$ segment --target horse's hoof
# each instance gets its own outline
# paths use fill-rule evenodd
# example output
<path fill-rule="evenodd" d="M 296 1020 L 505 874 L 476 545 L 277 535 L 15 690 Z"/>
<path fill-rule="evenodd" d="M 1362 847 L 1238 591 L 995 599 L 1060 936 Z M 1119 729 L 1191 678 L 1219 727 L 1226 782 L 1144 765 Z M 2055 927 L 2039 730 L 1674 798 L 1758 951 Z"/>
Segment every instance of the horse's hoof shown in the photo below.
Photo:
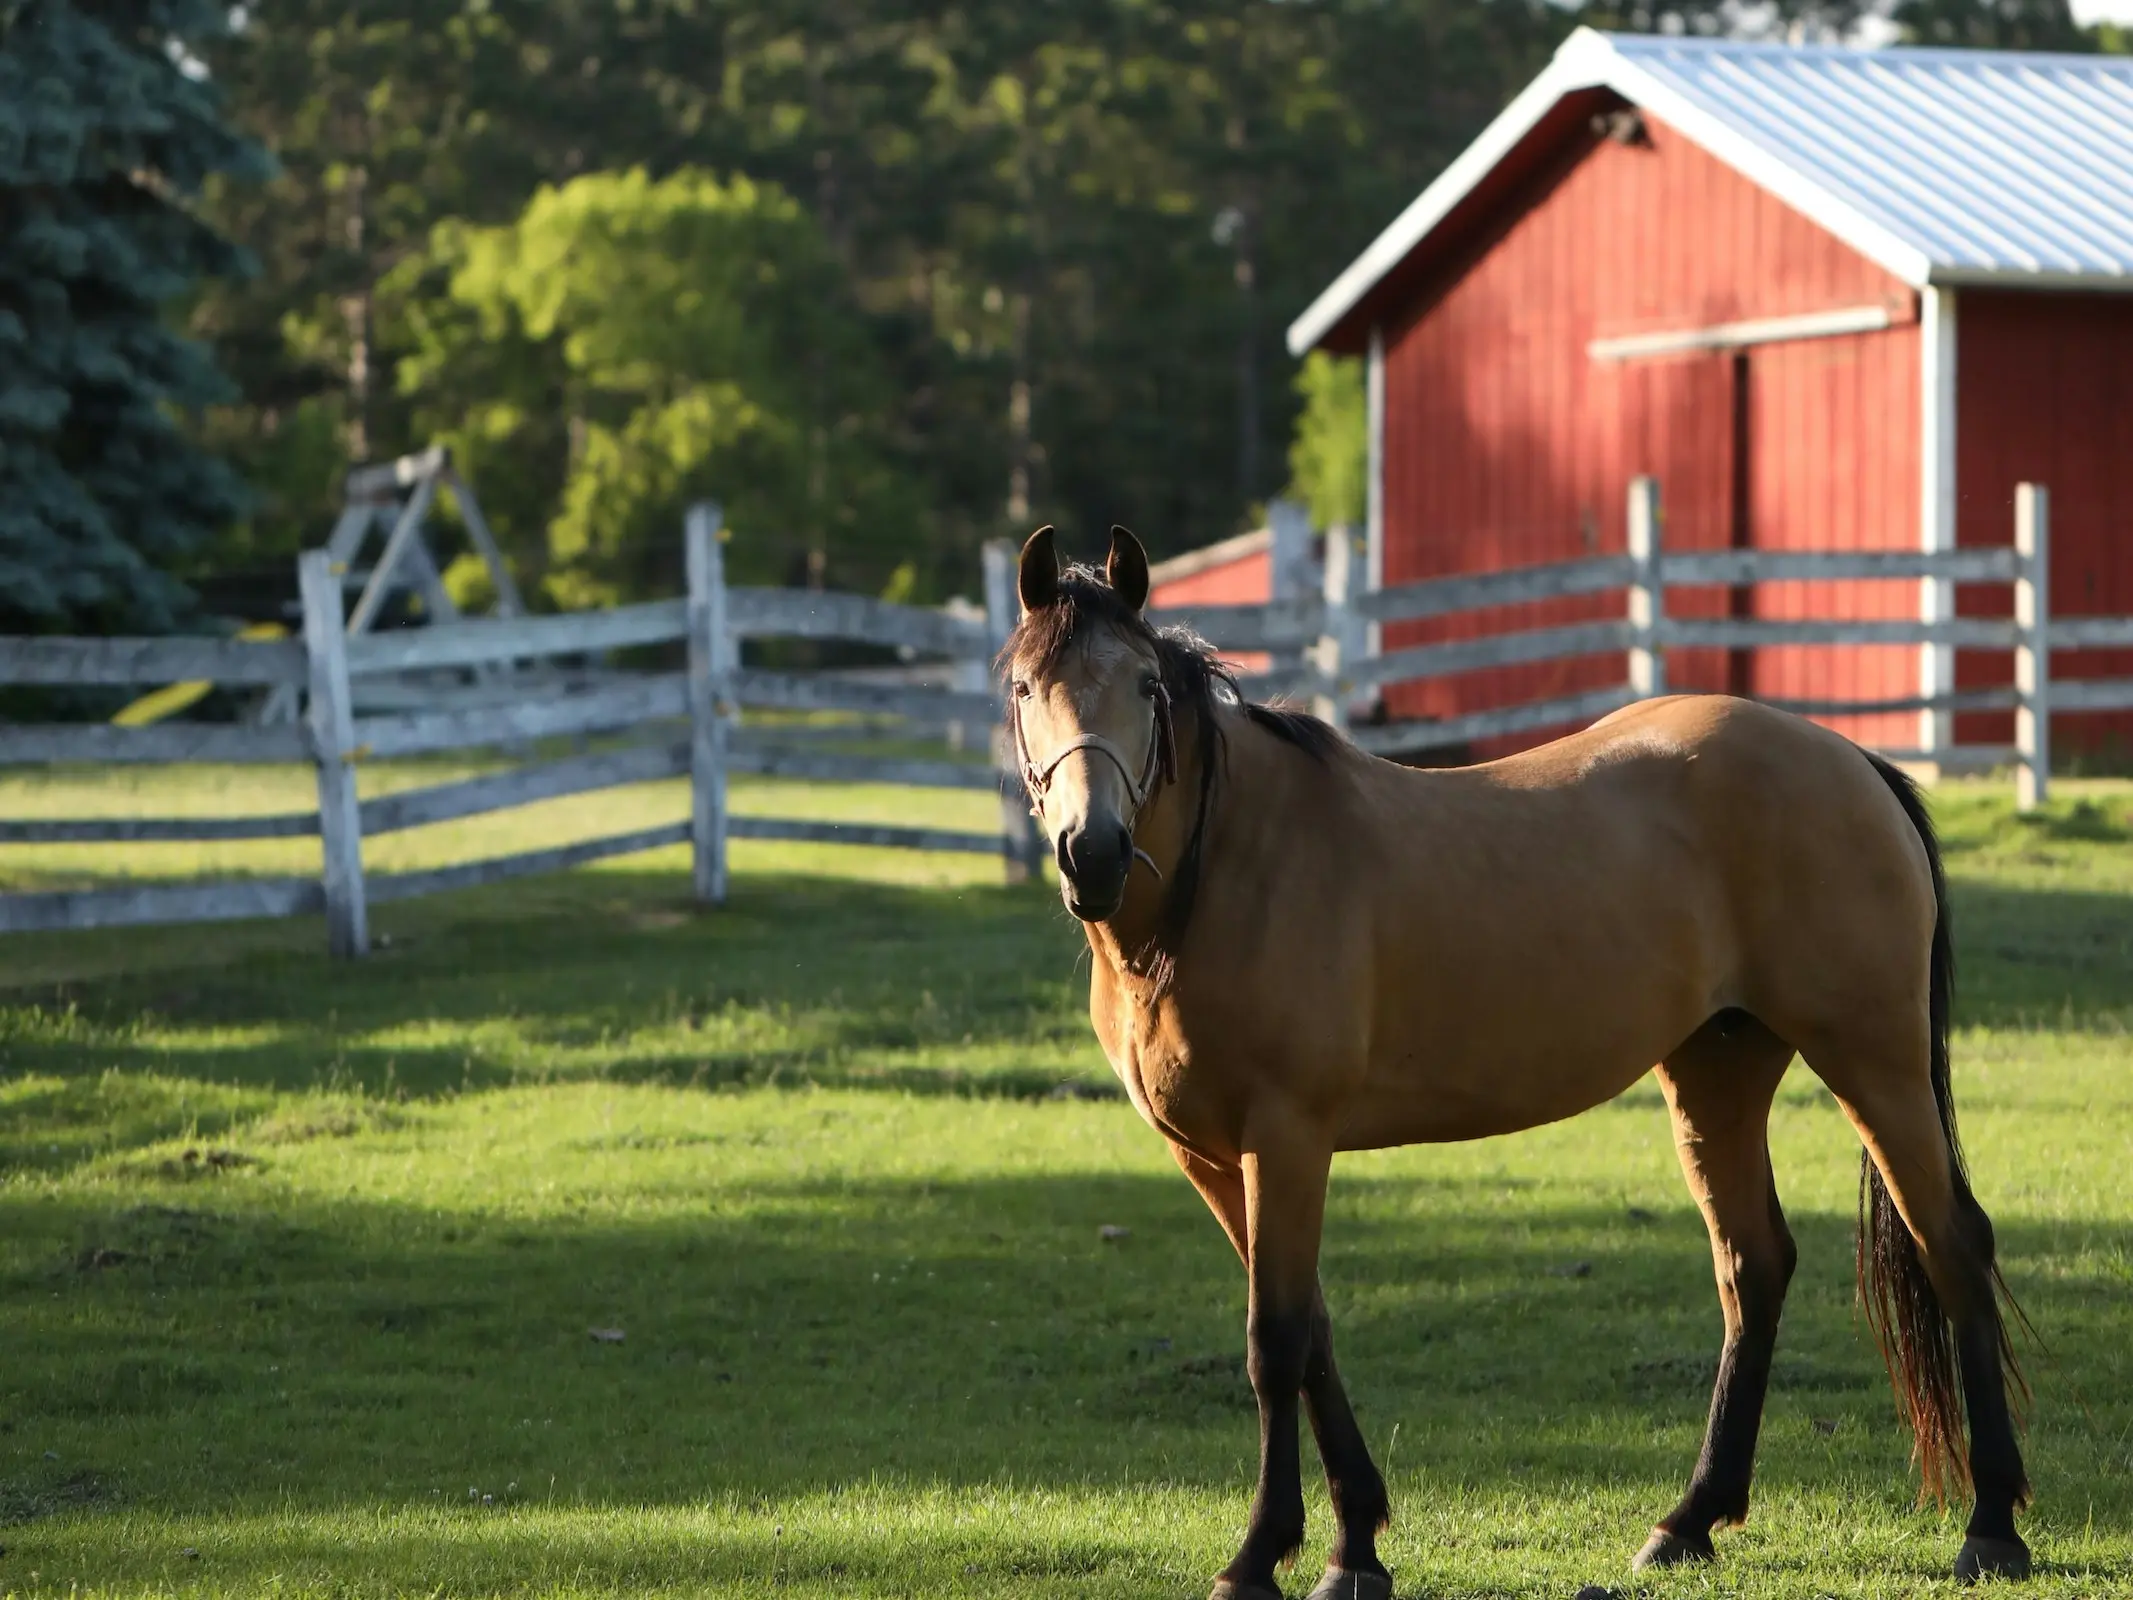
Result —
<path fill-rule="evenodd" d="M 1966 1538 L 1955 1564 L 1955 1576 L 1960 1583 L 1973 1584 L 1988 1576 L 2020 1581 L 2030 1577 L 2032 1556 L 2021 1538 L 2004 1539 L 1973 1536 Z"/>
<path fill-rule="evenodd" d="M 1307 1600 L 1391 1600 L 1394 1585 L 1389 1574 L 1329 1567 L 1309 1595 Z"/>
<path fill-rule="evenodd" d="M 1225 1576 L 1216 1579 L 1209 1595 L 1209 1600 L 1284 1600 L 1281 1592 L 1277 1586 L 1238 1580 Z"/>
<path fill-rule="evenodd" d="M 1662 1568 L 1715 1560 L 1715 1552 L 1707 1533 L 1693 1536 L 1678 1535 L 1664 1528 L 1655 1528 L 1650 1539 L 1632 1560 L 1632 1570 L 1639 1572 L 1653 1568 Z"/>

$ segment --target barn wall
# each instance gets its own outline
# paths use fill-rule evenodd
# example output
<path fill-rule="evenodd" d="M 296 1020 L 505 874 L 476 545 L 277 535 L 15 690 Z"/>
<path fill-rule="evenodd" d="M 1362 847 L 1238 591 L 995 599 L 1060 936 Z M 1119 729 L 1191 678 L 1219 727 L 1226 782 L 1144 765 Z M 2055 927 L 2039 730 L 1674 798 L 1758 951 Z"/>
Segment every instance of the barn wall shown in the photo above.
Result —
<path fill-rule="evenodd" d="M 1627 483 L 1641 470 L 1660 477 L 1666 542 L 1676 548 L 1724 548 L 1734 539 L 1736 394 L 1746 395 L 1747 500 L 1753 542 L 1783 546 L 1914 547 L 1918 539 L 1918 332 L 1914 322 L 1874 334 L 1753 349 L 1743 385 L 1730 354 L 1600 365 L 1586 354 L 1591 338 L 1885 302 L 1909 318 L 1914 301 L 1906 286 L 1651 117 L 1648 147 L 1581 139 L 1505 207 L 1502 219 L 1387 329 L 1385 583 L 1621 551 Z M 1720 651 L 1677 652 L 1668 665 L 1677 685 L 1714 690 L 1745 679 L 1759 692 L 1856 696 L 1916 692 L 1915 649 L 1779 651 L 1731 664 Z M 1391 690 L 1392 715 L 1439 717 L 1621 681 L 1619 657 L 1518 667 Z M 1618 598 L 1593 597 L 1389 628 L 1387 646 L 1620 614 Z M 1824 585 L 1814 609 L 1838 616 L 1916 615 L 1917 585 Z M 1847 719 L 1844 731 L 1878 742 L 1914 743 L 1915 717 Z M 1762 615 L 1797 615 L 1808 598 L 1792 585 L 1753 597 Z M 1724 615 L 1731 601 L 1724 592 L 1674 593 L 1679 614 Z"/>
<path fill-rule="evenodd" d="M 1151 584 L 1150 609 L 1194 605 L 1264 604 L 1272 598 L 1272 556 L 1270 548 L 1185 575 Z M 1259 652 L 1223 652 L 1222 659 L 1237 672 L 1248 674 L 1266 671 L 1271 664 L 1270 656 Z"/>
<path fill-rule="evenodd" d="M 1158 581 L 1151 586 L 1151 606 L 1158 607 L 1213 604 L 1262 604 L 1271 598 L 1271 551 L 1261 551 L 1180 577 Z"/>
<path fill-rule="evenodd" d="M 1957 318 L 1957 538 L 1961 545 L 2005 545 L 2012 541 L 2014 486 L 2023 481 L 2041 482 L 2052 491 L 2051 605 L 2055 615 L 2133 615 L 2133 295 L 1961 290 Z M 2054 747 L 2122 763 L 2133 751 L 2133 715 L 2090 715 L 2054 718 Z M 2054 654 L 2053 673 L 2067 678 L 2133 675 L 2133 651 L 2086 651 Z M 2011 682 L 2011 661 L 2005 653 L 1960 652 L 1956 679 L 1964 688 Z M 2008 742 L 2013 719 L 2005 714 L 1958 717 L 1957 742 Z M 2008 615 L 2008 590 L 1965 588 L 1958 592 L 1958 608 L 1966 615 Z"/>

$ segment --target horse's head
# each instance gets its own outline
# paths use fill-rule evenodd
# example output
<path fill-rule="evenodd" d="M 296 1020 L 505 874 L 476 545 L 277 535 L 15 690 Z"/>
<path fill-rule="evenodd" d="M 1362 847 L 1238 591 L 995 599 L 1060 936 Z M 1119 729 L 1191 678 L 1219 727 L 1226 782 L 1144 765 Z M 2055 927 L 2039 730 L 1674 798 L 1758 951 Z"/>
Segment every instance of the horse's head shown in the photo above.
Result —
<path fill-rule="evenodd" d="M 1084 921 L 1103 921 L 1118 911 L 1136 857 L 1133 823 L 1158 789 L 1175 775 L 1176 758 L 1170 695 L 1155 634 L 1142 617 L 1150 582 L 1146 552 L 1130 531 L 1114 526 L 1103 574 L 1079 566 L 1061 570 L 1050 526 L 1031 536 L 1021 554 L 1017 581 L 1023 617 L 1006 650 L 1009 728 L 1026 788 L 1055 853 L 1066 907 Z"/>

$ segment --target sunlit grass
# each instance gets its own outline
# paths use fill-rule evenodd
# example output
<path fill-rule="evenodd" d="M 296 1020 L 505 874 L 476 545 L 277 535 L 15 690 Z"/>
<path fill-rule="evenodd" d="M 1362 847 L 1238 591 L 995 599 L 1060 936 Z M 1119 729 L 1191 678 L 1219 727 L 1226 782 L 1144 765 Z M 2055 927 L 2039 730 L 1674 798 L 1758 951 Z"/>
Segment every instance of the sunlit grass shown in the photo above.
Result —
<path fill-rule="evenodd" d="M 695 912 L 679 853 L 377 911 L 387 947 L 354 967 L 327 963 L 318 922 L 0 940 L 0 1383 L 0 1591 L 200 1594 L 1199 1596 L 1243 1525 L 1254 1444 L 1236 1263 L 1154 1136 L 1115 1098 L 1085 1022 L 1078 934 L 1045 891 L 1003 889 L 995 861 L 739 846 L 734 906 Z M 1849 1305 L 1856 1140 L 1815 1080 L 1795 1070 L 1772 1121 L 1779 1180 L 1803 1253 L 1778 1357 L 1754 1518 L 1715 1570 L 1629 1583 L 1625 1562 L 1694 1459 L 1719 1329 L 1707 1248 L 1649 1082 L 1582 1118 L 1509 1139 L 1344 1158 L 1336 1170 L 1325 1270 L 1347 1380 L 1395 1492 L 1386 1552 L 1406 1594 L 1567 1596 L 1588 1581 L 1655 1596 L 1943 1593 L 1961 1518 L 1919 1508 L 1884 1378 Z M 2050 1344 L 2031 1358 L 2039 1595 L 2133 1594 L 2133 1044 L 2133 855 L 2124 836 L 2133 787 L 2100 784 L 2017 822 L 1997 788 L 1944 795 L 1966 984 L 1956 1074 L 1966 1140 L 2014 1285 Z M 569 819 L 496 818 L 467 854 L 643 825 L 679 797 L 646 788 Z M 756 800 L 984 828 L 991 799 L 763 789 Z M 8 883 L 84 870 L 37 850 L 0 850 Z M 86 815 L 94 783 L 40 800 Z M 1328 1525 L 1313 1493 L 1311 1567 Z"/>

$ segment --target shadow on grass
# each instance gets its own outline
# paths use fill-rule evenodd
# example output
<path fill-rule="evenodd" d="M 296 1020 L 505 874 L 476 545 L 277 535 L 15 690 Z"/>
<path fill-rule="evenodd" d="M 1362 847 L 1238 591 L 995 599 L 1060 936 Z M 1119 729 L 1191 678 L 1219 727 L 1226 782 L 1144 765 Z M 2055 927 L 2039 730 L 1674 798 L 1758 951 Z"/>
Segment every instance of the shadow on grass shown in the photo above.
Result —
<path fill-rule="evenodd" d="M 868 1085 L 910 1092 L 1041 1094 L 1060 1083 L 1061 1072 L 1014 1059 L 1074 1052 L 1097 1069 L 1078 986 L 1084 947 L 1053 899 L 1032 888 L 908 888 L 832 880 L 744 879 L 727 909 L 699 912 L 675 874 L 600 872 L 479 895 L 481 913 L 412 915 L 369 960 L 341 965 L 304 953 L 248 957 L 239 963 L 13 991 L 0 1015 L 13 1065 L 42 1073 L 147 1069 L 230 1086 L 427 1096 L 563 1075 L 724 1086 L 780 1082 Z M 908 1058 L 939 1050 L 994 1053 L 984 1072 L 942 1070 Z"/>
<path fill-rule="evenodd" d="M 1148 1476 L 1243 1495 L 1254 1424 L 1241 1358 L 1242 1279 L 1197 1199 L 1182 1182 L 1137 1175 L 768 1184 L 681 1222 L 544 1224 L 352 1201 L 267 1210 L 247 1201 L 241 1174 L 146 1205 L 0 1198 L 0 1223 L 19 1244 L 7 1289 L 6 1494 L 43 1504 L 90 1480 L 118 1501 L 176 1512 L 431 1503 L 469 1489 L 554 1504 L 675 1505 L 813 1493 L 867 1483 L 1074 1487 Z M 1653 1218 L 1606 1206 L 1503 1204 L 1445 1179 L 1336 1181 L 1325 1273 L 1349 1381 L 1373 1439 L 1401 1424 L 1404 1462 L 1489 1491 L 1571 1494 L 1604 1484 L 1673 1485 L 1694 1453 L 1718 1332 L 1706 1244 L 1688 1206 Z M 1812 1489 L 1849 1481 L 1900 1506 L 1912 1488 L 1879 1362 L 1849 1312 L 1850 1218 L 1810 1212 L 1792 1219 L 1804 1256 L 1777 1364 L 1763 1483 Z M 2123 1275 L 2094 1266 L 2133 1254 L 2133 1229 L 2012 1227 L 2001 1228 L 2004 1259 L 2055 1349 L 2032 1445 L 2043 1490 L 2078 1481 L 2101 1527 L 2133 1525 L 2133 1487 L 2115 1461 L 2133 1406 L 2113 1374 Z M 1130 1227 L 1123 1243 L 1099 1241 L 1100 1223 Z"/>
<path fill-rule="evenodd" d="M 787 1081 L 877 1085 L 902 1091 L 1042 1093 L 1060 1079 L 1053 1068 L 1017 1075 L 1013 1056 L 1078 1050 L 1090 1077 L 1103 1077 L 1085 1023 L 1086 948 L 1052 896 L 1036 888 L 920 888 L 794 877 L 741 879 L 728 909 L 699 912 L 678 873 L 608 871 L 570 874 L 385 911 L 385 946 L 363 963 L 336 964 L 307 949 L 262 954 L 236 942 L 230 963 L 0 991 L 0 1036 L 16 1066 L 60 1074 L 141 1066 L 222 1084 L 428 1096 L 553 1075 L 540 1056 L 558 1057 L 552 1073 L 722 1086 Z M 2133 1024 L 2133 895 L 2015 888 L 1958 880 L 1959 1022 L 2117 1032 Z M 936 1064 L 896 1057 L 973 1046 L 1001 1053 L 1000 1074 L 934 1076 Z M 69 1016 L 74 1029 L 25 1028 L 28 1012 Z M 207 944 L 232 933 L 204 927 L 195 936 Z M 501 1025 L 509 1041 L 483 1039 L 484 1025 Z"/>
<path fill-rule="evenodd" d="M 2004 1027 L 2046 1026 L 2066 1031 L 2124 1033 L 2133 1029 L 2133 987 L 2126 976 L 2133 971 L 2133 894 L 2022 889 L 1958 880 L 1951 889 L 1958 962 L 1957 1023 Z"/>

